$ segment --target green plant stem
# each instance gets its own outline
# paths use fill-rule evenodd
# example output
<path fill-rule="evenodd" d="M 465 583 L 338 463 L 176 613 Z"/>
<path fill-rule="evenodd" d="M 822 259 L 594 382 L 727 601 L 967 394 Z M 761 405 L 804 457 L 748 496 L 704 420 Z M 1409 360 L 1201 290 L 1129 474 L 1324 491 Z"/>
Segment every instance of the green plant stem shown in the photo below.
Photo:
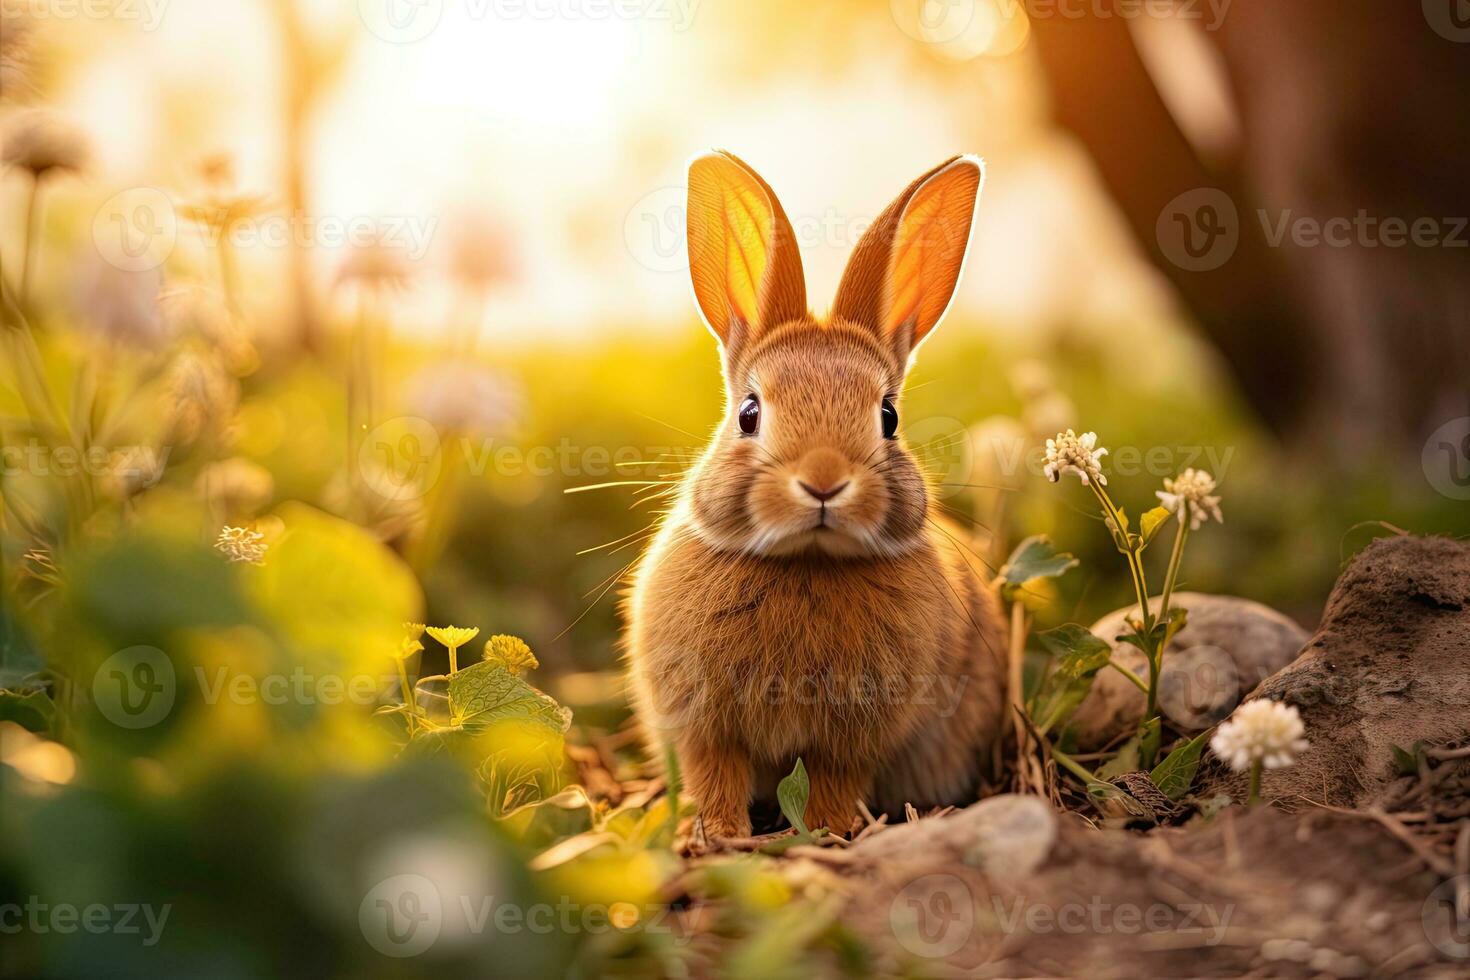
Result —
<path fill-rule="evenodd" d="M 1145 724 L 1158 716 L 1158 691 L 1162 662 L 1162 645 L 1157 643 L 1154 637 L 1154 626 L 1156 622 L 1151 610 L 1150 599 L 1140 546 L 1135 546 L 1125 530 L 1121 513 L 1111 500 L 1104 487 L 1095 481 L 1090 484 L 1106 516 L 1110 518 L 1125 544 L 1123 551 L 1128 562 L 1142 621 L 1142 636 L 1146 645 L 1145 655 L 1149 665 L 1149 676 L 1146 692 L 1146 708 L 1143 720 Z M 1145 768 L 1151 769 L 1155 761 L 1153 752 L 1145 752 L 1142 762 Z"/>
<path fill-rule="evenodd" d="M 450 674 L 451 676 L 457 672 L 457 646 L 450 646 L 448 650 L 450 665 Z"/>
<path fill-rule="evenodd" d="M 1141 691 L 1147 694 L 1148 690 L 1148 685 L 1140 679 L 1137 675 L 1110 659 L 1108 665 L 1121 673 L 1133 684 Z"/>
<path fill-rule="evenodd" d="M 1150 630 L 1154 622 L 1148 600 L 1148 592 L 1146 576 L 1138 550 L 1130 546 L 1122 550 L 1128 561 L 1136 595 L 1144 622 L 1146 632 Z M 1127 535 L 1123 530 L 1123 518 L 1121 513 L 1100 484 L 1093 482 L 1089 484 L 1103 509 L 1105 516 L 1111 519 L 1126 543 Z"/>
<path fill-rule="evenodd" d="M 1099 781 L 1096 776 L 1071 757 L 1054 746 L 1050 750 L 1053 758 L 1061 767 L 1080 779 L 1086 784 L 1094 783 Z"/>
<path fill-rule="evenodd" d="M 1248 797 L 1247 803 L 1251 806 L 1258 805 L 1260 801 L 1260 791 L 1262 771 L 1262 762 L 1258 760 L 1252 763 L 1250 773 Z"/>
<path fill-rule="evenodd" d="M 409 681 L 404 657 L 396 659 L 405 705 L 408 712 L 408 723 L 410 738 L 416 732 L 417 722 L 417 713 L 416 698 L 413 687 Z"/>
<path fill-rule="evenodd" d="M 1167 622 L 1171 599 L 1176 583 L 1185 543 L 1189 530 L 1188 522 L 1184 518 L 1186 513 L 1181 509 L 1178 528 L 1165 578 L 1161 600 L 1161 607 L 1158 619 Z"/>

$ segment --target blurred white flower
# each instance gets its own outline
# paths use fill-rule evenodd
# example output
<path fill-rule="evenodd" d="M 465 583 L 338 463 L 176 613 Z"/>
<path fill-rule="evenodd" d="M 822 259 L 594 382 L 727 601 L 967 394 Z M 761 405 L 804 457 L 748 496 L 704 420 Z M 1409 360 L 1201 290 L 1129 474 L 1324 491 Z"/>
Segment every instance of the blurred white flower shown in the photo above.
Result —
<path fill-rule="evenodd" d="M 1032 358 L 1019 360 L 1011 369 L 1009 375 L 1011 386 L 1024 401 L 1045 395 L 1055 390 L 1051 368 L 1043 361 Z"/>
<path fill-rule="evenodd" d="M 1224 521 L 1219 505 L 1221 497 L 1212 494 L 1216 487 L 1216 482 L 1208 472 L 1191 468 L 1187 468 L 1176 477 L 1164 481 L 1165 490 L 1155 493 L 1165 508 L 1178 517 L 1181 522 L 1185 519 L 1187 509 L 1191 530 L 1197 529 L 1207 520 L 1212 519 L 1219 523 Z"/>
<path fill-rule="evenodd" d="M 138 445 L 115 450 L 110 453 L 106 472 L 102 481 L 105 491 L 116 499 L 127 500 L 156 485 L 163 477 L 168 455 L 167 450 L 150 446 Z"/>
<path fill-rule="evenodd" d="M 1034 433 L 1056 432 L 1064 428 L 1069 420 L 1076 419 L 1076 408 L 1072 401 L 1065 395 L 1058 391 L 1049 391 L 1032 398 L 1028 398 L 1022 408 L 1022 416 L 1029 430 Z"/>
<path fill-rule="evenodd" d="M 1097 436 L 1095 432 L 1088 432 L 1078 435 L 1070 428 L 1046 441 L 1046 463 L 1044 473 L 1050 481 L 1056 482 L 1065 474 L 1074 472 L 1085 486 L 1094 481 L 1106 487 L 1107 481 L 1100 468 L 1100 458 L 1108 453 L 1107 448 L 1096 448 Z"/>
<path fill-rule="evenodd" d="M 161 275 L 157 269 L 135 271 L 119 268 L 94 256 L 81 266 L 73 292 L 73 300 L 80 321 L 106 340 L 124 346 L 150 351 L 164 347 L 174 332 L 160 305 Z"/>
<path fill-rule="evenodd" d="M 405 397 L 410 412 L 426 420 L 442 433 L 455 432 L 489 435 L 501 432 L 513 423 L 519 414 L 522 398 L 520 390 L 515 381 L 483 366 L 453 361 L 428 366 L 408 379 Z"/>
<path fill-rule="evenodd" d="M 1024 483 L 1028 445 L 1027 432 L 1015 419 L 997 414 L 985 419 L 970 428 L 969 433 L 973 454 L 972 477 L 981 488 L 998 490 L 1019 489 Z"/>
<path fill-rule="evenodd" d="M 1305 726 L 1296 707 L 1264 698 L 1249 701 L 1238 707 L 1229 720 L 1222 724 L 1212 738 L 1210 744 L 1212 751 L 1236 771 L 1246 771 L 1259 761 L 1267 769 L 1277 769 L 1291 765 L 1299 754 L 1310 746 L 1304 736 Z"/>
<path fill-rule="evenodd" d="M 371 290 L 382 289 L 392 290 L 405 288 L 412 280 L 414 271 L 405 249 L 379 242 L 353 246 L 340 264 L 335 279 L 335 284 L 339 286 L 351 284 Z"/>
<path fill-rule="evenodd" d="M 233 417 L 239 399 L 239 384 L 215 359 L 190 351 L 183 351 L 175 358 L 167 373 L 162 405 L 164 416 L 168 421 L 168 444 L 190 444 L 209 430 L 224 430 Z"/>
<path fill-rule="evenodd" d="M 227 526 L 222 528 L 214 546 L 232 562 L 246 562 L 258 565 L 263 564 L 267 546 L 264 542 L 264 534 L 242 527 Z"/>
<path fill-rule="evenodd" d="M 205 465 L 196 479 L 196 490 L 204 500 L 219 511 L 221 516 L 251 516 L 269 501 L 274 489 L 273 477 L 264 467 L 244 457 L 232 457 Z"/>
<path fill-rule="evenodd" d="M 484 290 L 515 278 L 520 271 L 515 239 L 504 222 L 484 213 L 472 212 L 462 217 L 453 228 L 449 244 L 449 269 L 455 279 L 470 290 Z"/>
<path fill-rule="evenodd" d="M 86 167 L 90 155 L 86 138 L 80 131 L 45 110 L 29 110 L 14 118 L 4 131 L 4 144 L 0 156 L 6 165 L 28 172 L 36 182 L 52 175 L 76 172 Z"/>

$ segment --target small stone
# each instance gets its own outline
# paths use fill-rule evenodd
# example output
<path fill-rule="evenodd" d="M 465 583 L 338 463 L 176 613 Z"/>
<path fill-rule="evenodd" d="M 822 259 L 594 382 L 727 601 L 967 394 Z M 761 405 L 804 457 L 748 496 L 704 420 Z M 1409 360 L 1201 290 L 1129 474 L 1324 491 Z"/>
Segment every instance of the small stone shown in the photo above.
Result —
<path fill-rule="evenodd" d="M 1056 814 L 1046 802 L 1036 796 L 1005 794 L 985 799 L 949 816 L 918 820 L 881 831 L 846 852 L 855 860 L 882 861 L 919 856 L 933 861 L 960 860 L 983 871 L 992 881 L 1013 880 L 1027 876 L 1043 864 L 1059 833 Z"/>

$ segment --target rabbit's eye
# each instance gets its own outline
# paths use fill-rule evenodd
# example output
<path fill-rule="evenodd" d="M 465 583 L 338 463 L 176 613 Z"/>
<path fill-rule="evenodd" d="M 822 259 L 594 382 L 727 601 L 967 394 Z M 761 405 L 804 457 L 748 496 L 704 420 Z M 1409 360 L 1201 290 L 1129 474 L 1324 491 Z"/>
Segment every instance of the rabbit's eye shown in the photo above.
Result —
<path fill-rule="evenodd" d="M 881 413 L 882 430 L 884 438 L 891 439 L 896 436 L 898 425 L 898 414 L 891 398 L 884 398 L 882 402 Z"/>
<path fill-rule="evenodd" d="M 760 411 L 760 404 L 755 395 L 749 395 L 742 403 L 738 412 L 738 421 L 741 431 L 746 435 L 755 435 L 759 429 Z"/>

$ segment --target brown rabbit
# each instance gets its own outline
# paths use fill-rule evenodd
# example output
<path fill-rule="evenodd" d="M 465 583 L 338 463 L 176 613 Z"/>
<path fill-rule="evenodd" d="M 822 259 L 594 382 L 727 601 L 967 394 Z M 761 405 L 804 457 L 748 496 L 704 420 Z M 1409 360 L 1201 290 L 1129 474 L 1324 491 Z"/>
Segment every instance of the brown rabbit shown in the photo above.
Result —
<path fill-rule="evenodd" d="M 897 403 L 911 355 L 944 314 L 960 277 L 983 172 L 979 159 L 956 156 L 920 177 L 884 210 L 856 247 L 825 322 L 809 313 L 797 241 L 771 188 L 742 161 L 723 151 L 696 157 L 689 169 L 688 250 L 695 298 L 722 348 L 728 410 L 711 443 L 683 481 L 671 512 L 640 563 L 628 605 L 631 672 L 637 710 L 653 742 L 672 741 L 708 834 L 719 837 L 749 835 L 751 798 L 773 796 L 775 783 L 802 758 L 812 785 L 805 821 L 843 834 L 850 829 L 860 800 L 883 812 L 963 802 L 975 792 L 980 770 L 1001 730 L 1004 703 L 1003 622 L 996 599 L 960 542 L 964 535 L 935 514 L 920 468 L 900 438 Z"/>

